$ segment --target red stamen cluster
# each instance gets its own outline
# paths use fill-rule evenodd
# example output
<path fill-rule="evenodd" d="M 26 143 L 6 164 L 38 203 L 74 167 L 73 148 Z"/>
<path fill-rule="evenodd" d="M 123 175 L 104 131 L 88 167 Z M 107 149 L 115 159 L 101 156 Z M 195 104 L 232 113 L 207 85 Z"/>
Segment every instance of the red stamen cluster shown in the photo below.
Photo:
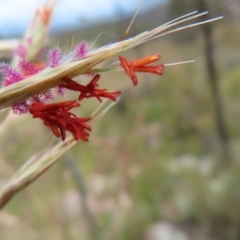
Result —
<path fill-rule="evenodd" d="M 107 89 L 102 89 L 96 88 L 99 86 L 98 83 L 100 76 L 99 74 L 96 74 L 93 78 L 87 85 L 83 85 L 76 82 L 68 78 L 64 79 L 64 83 L 60 84 L 60 87 L 66 88 L 70 90 L 77 91 L 81 92 L 80 93 L 78 100 L 79 101 L 83 100 L 85 98 L 90 98 L 94 97 L 98 99 L 101 103 L 102 101 L 101 97 L 102 98 L 106 98 L 116 101 L 117 97 L 122 93 L 120 91 L 112 92 L 107 92 Z"/>
<path fill-rule="evenodd" d="M 71 101 L 67 101 L 58 103 L 47 104 L 43 103 L 33 103 L 29 109 L 29 111 L 33 116 L 35 118 L 39 118 L 43 120 L 44 125 L 48 126 L 56 137 L 61 137 L 64 141 L 66 137 L 66 131 L 71 132 L 74 137 L 76 141 L 81 139 L 83 141 L 88 141 L 89 134 L 88 131 L 91 131 L 91 126 L 87 123 L 91 118 L 78 118 L 75 114 L 70 112 L 72 108 L 81 106 L 80 104 L 74 100 Z"/>
<path fill-rule="evenodd" d="M 50 104 L 46 104 L 41 102 L 35 102 L 30 105 L 29 111 L 33 116 L 35 118 L 39 118 L 43 120 L 44 125 L 48 126 L 52 131 L 56 137 L 61 137 L 64 141 L 66 137 L 66 131 L 70 131 L 76 140 L 80 139 L 84 141 L 88 141 L 89 132 L 92 128 L 86 122 L 90 120 L 90 118 L 79 118 L 74 114 L 69 111 L 74 107 L 78 107 L 81 105 L 75 100 L 72 101 L 69 101 Z M 63 79 L 63 83 L 58 86 L 59 89 L 67 89 L 80 92 L 78 99 L 79 102 L 85 98 L 89 98 L 93 97 L 97 98 L 101 103 L 103 98 L 108 98 L 116 102 L 116 98 L 122 93 L 120 91 L 114 92 L 108 92 L 107 89 L 102 89 L 96 88 L 99 86 L 98 83 L 100 76 L 98 73 L 86 86 L 78 83 L 69 78 Z"/>
<path fill-rule="evenodd" d="M 158 54 L 156 54 L 137 60 L 129 61 L 122 56 L 119 56 L 120 64 L 128 75 L 131 78 L 134 85 L 137 85 L 138 81 L 136 74 L 136 72 L 147 72 L 159 75 L 162 75 L 164 66 L 163 64 L 159 65 L 147 65 L 149 64 L 157 61 L 162 57 Z"/>
<path fill-rule="evenodd" d="M 66 138 L 66 131 L 71 132 L 75 140 L 79 140 L 88 141 L 89 133 L 91 130 L 91 126 L 87 123 L 91 118 L 78 118 L 75 114 L 71 112 L 71 109 L 81 105 L 77 102 L 87 98 L 95 98 L 100 102 L 102 102 L 102 98 L 107 98 L 115 102 L 121 93 L 120 91 L 108 92 L 107 89 L 100 89 L 98 82 L 101 76 L 97 73 L 87 85 L 81 84 L 67 77 L 63 78 L 60 84 L 55 88 L 43 93 L 41 93 L 12 106 L 13 112 L 20 115 L 22 114 L 31 113 L 34 118 L 39 118 L 43 120 L 44 125 L 48 126 L 56 137 L 61 137 L 64 141 Z M 22 59 L 19 64 L 19 70 L 12 69 L 8 64 L 1 64 L 0 71 L 3 76 L 3 87 L 23 80 L 27 77 L 37 74 L 47 67 L 53 68 L 58 66 L 65 62 L 70 62 L 78 60 L 86 56 L 88 49 L 87 41 L 84 41 L 78 45 L 73 54 L 70 55 L 70 59 L 63 57 L 59 48 L 54 48 L 48 52 L 47 63 L 41 64 L 34 64 Z M 147 72 L 155 74 L 162 75 L 163 71 L 164 65 L 148 65 L 159 60 L 161 56 L 158 54 L 137 60 L 129 61 L 120 55 L 120 64 L 132 80 L 133 84 L 137 86 L 138 80 L 135 72 Z M 68 101 L 56 103 L 46 104 L 46 102 L 52 100 L 55 94 L 62 96 L 64 95 L 66 89 L 79 92 L 80 93 L 77 100 Z M 46 22 L 48 18 L 48 12 L 46 9 Z"/>

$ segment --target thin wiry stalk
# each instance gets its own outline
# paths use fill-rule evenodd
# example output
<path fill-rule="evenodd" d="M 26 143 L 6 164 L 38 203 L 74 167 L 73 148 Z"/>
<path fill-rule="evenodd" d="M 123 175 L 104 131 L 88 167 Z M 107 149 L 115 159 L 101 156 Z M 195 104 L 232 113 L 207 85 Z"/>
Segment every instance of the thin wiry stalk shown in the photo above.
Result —
<path fill-rule="evenodd" d="M 98 228 L 97 223 L 88 205 L 87 200 L 87 192 L 83 177 L 81 172 L 79 168 L 72 157 L 68 154 L 64 159 L 64 161 L 66 165 L 70 171 L 75 182 L 77 189 L 81 202 L 83 213 L 85 217 L 86 221 L 88 225 L 89 231 L 91 238 L 95 240 L 97 237 L 98 232 Z"/>
<path fill-rule="evenodd" d="M 74 146 L 77 142 L 71 135 L 63 141 L 65 142 L 61 142 L 50 148 L 44 152 L 43 151 L 37 155 L 36 154 L 31 158 L 27 162 L 24 166 L 19 169 L 12 177 L 0 190 L 0 210 L 19 192 L 25 188 L 33 182 L 50 168 L 53 164 L 57 162 L 61 156 L 67 152 L 70 148 Z M 116 102 L 111 102 L 109 105 L 105 106 L 105 102 L 103 103 L 104 107 L 103 111 L 101 107 L 97 108 L 97 111 L 93 113 L 91 124 L 92 125 L 96 124 L 103 116 Z"/>
<path fill-rule="evenodd" d="M 216 18 L 205 21 L 192 24 L 188 25 L 165 32 L 166 30 L 179 24 L 199 17 L 203 15 L 207 14 L 207 12 L 196 14 L 194 13 L 187 14 L 186 17 L 181 17 L 180 20 L 174 20 L 167 24 L 165 24 L 154 29 L 140 34 L 132 38 L 123 41 L 108 45 L 92 51 L 88 53 L 85 58 L 75 62 L 71 63 L 64 64 L 60 66 L 53 69 L 48 68 L 39 73 L 24 80 L 8 86 L 0 90 L 0 109 L 8 107 L 25 100 L 35 95 L 48 90 L 58 85 L 64 77 L 68 77 L 72 78 L 79 75 L 88 73 L 92 72 L 94 67 L 106 59 L 115 55 L 118 53 L 137 46 L 146 42 L 160 37 L 168 34 L 203 24 L 220 19 L 221 17 Z"/>
<path fill-rule="evenodd" d="M 174 19 L 162 25 L 163 26 L 168 25 L 172 23 L 176 22 L 187 17 L 198 13 L 198 11 L 194 11 L 189 13 Z"/>
<path fill-rule="evenodd" d="M 121 41 L 126 38 L 126 37 L 129 33 L 132 26 L 139 12 L 144 1 L 145 0 L 140 0 L 140 2 L 136 11 L 128 27 L 123 35 L 120 39 L 120 41 Z"/>

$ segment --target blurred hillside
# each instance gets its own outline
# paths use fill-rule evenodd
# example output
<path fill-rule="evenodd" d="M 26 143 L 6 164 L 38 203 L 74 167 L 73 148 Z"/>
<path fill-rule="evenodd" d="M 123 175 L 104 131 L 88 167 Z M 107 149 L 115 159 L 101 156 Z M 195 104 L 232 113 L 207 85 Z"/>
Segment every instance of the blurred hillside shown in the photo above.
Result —
<path fill-rule="evenodd" d="M 121 54 L 131 59 L 135 59 L 156 53 L 161 53 L 163 63 L 168 63 L 195 59 L 196 63 L 166 67 L 162 77 L 139 74 L 140 85 L 133 87 L 124 72 L 104 75 L 102 85 L 122 90 L 123 94 L 118 104 L 101 120 L 93 131 L 89 143 L 80 142 L 47 173 L 12 200 L 0 214 L 0 239 L 9 240 L 57 239 L 70 240 L 92 239 L 107 240 L 233 240 L 240 239 L 240 191 L 238 185 L 240 178 L 240 53 L 239 14 L 236 8 L 237 1 L 209 1 L 210 17 L 224 14 L 225 18 L 211 24 L 214 50 L 214 62 L 219 80 L 217 84 L 222 102 L 222 111 L 225 121 L 228 138 L 229 155 L 223 156 L 221 143 L 216 125 L 214 104 L 209 82 L 205 57 L 203 28 L 199 27 L 173 34 L 145 44 Z M 50 133 L 40 122 L 34 121 L 29 117 L 23 117 L 15 124 L 4 130 L 4 135 L 1 139 L 0 184 L 4 182 L 32 154 L 44 148 L 49 139 Z M 119 40 L 131 20 L 123 16 L 122 21 L 102 24 L 79 32 L 71 31 L 50 37 L 50 46 L 58 43 L 68 51 L 73 39 L 75 44 L 85 39 L 93 42 L 100 33 L 99 39 L 96 43 L 96 47 Z M 198 5 L 193 5 L 193 1 L 173 0 L 166 4 L 138 16 L 131 31 L 131 36 L 160 25 L 176 17 L 196 9 Z M 83 195 L 77 186 L 68 158 L 74 160 L 87 192 L 86 200 L 90 211 L 90 217 L 86 214 Z M 97 102 L 92 100 L 80 110 L 83 117 L 92 112 Z M 106 67 L 118 58 L 114 58 L 105 62 Z"/>
<path fill-rule="evenodd" d="M 64 45 L 74 38 L 74 42 L 77 42 L 82 39 L 87 39 L 91 41 L 95 39 L 99 36 L 99 39 L 97 43 L 102 45 L 107 44 L 110 42 L 118 41 L 121 36 L 125 31 L 131 20 L 133 16 L 126 15 L 120 8 L 117 12 L 116 17 L 109 22 L 100 23 L 96 22 L 93 26 L 89 26 L 84 29 L 80 34 L 79 30 L 73 29 L 69 29 L 69 31 L 62 33 L 60 32 L 51 38 L 54 43 L 56 39 L 60 40 L 60 44 Z M 168 9 L 168 5 L 160 4 L 159 6 L 149 9 L 150 10 L 141 11 L 137 17 L 137 19 L 131 29 L 131 31 L 128 37 L 134 36 L 144 31 L 149 30 L 159 25 L 159 23 L 165 23 L 169 18 Z M 66 33 L 68 37 L 66 39 Z"/>

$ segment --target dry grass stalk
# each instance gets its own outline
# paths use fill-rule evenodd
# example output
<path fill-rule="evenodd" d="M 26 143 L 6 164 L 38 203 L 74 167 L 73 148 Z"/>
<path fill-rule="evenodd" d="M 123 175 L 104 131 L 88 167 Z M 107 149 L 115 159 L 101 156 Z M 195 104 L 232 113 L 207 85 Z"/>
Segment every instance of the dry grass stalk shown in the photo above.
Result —
<path fill-rule="evenodd" d="M 55 68 L 50 68 L 46 69 L 39 73 L 24 80 L 8 86 L 0 90 L 0 109 L 10 107 L 14 104 L 18 103 L 27 99 L 35 95 L 48 90 L 56 86 L 60 83 L 62 78 L 67 77 L 72 78 L 79 75 L 89 73 L 94 71 L 93 68 L 98 64 L 122 51 L 132 48 L 149 41 L 168 34 L 179 31 L 199 25 L 220 19 L 221 17 L 216 18 L 205 21 L 192 24 L 175 29 L 167 31 L 166 30 L 179 24 L 201 16 L 208 13 L 195 14 L 197 13 L 195 12 L 187 15 L 163 25 L 156 28 L 152 30 L 138 35 L 130 39 L 108 45 L 98 49 L 92 51 L 88 53 L 86 57 L 78 61 L 70 63 L 67 63 Z"/>
<path fill-rule="evenodd" d="M 0 190 L 0 210 L 19 192 L 25 188 L 39 177 L 46 171 L 64 154 L 72 147 L 77 143 L 73 136 L 69 136 L 64 142 L 61 142 L 52 147 L 43 151 L 33 155 L 12 177 Z M 106 104 L 110 101 L 105 101 L 98 107 L 92 115 L 91 125 L 96 124 L 103 116 L 116 102 L 110 102 L 110 104 Z"/>
<path fill-rule="evenodd" d="M 78 61 L 70 63 L 66 63 L 58 67 L 46 69 L 39 73 L 24 80 L 0 89 L 0 109 L 11 107 L 12 105 L 22 101 L 56 86 L 60 83 L 62 78 L 67 77 L 72 78 L 79 75 L 94 72 L 101 72 L 106 70 L 93 68 L 106 59 L 115 55 L 118 53 L 162 36 L 188 28 L 220 19 L 221 17 L 202 22 L 196 23 L 170 30 L 169 29 L 177 25 L 199 17 L 207 13 L 197 14 L 195 11 L 158 27 L 150 31 L 145 32 L 129 39 L 105 46 L 101 48 L 89 52 L 86 57 Z M 40 176 L 48 169 L 67 151 L 77 143 L 72 136 L 71 136 L 49 149 L 34 156 L 20 169 L 15 173 L 9 181 L 0 191 L 0 208 L 2 208 L 20 191 L 30 184 Z M 112 103 L 106 107 L 104 107 L 104 102 L 97 111 L 97 112 L 93 114 L 91 124 L 95 124 L 107 111 L 114 103 Z"/>

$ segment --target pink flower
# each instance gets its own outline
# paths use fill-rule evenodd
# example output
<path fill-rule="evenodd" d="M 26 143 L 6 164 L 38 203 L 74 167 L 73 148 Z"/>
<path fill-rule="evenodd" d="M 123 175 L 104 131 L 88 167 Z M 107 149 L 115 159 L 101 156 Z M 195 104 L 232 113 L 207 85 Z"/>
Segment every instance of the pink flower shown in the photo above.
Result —
<path fill-rule="evenodd" d="M 28 77 L 29 76 L 34 75 L 41 71 L 41 68 L 37 65 L 33 63 L 27 61 L 23 59 L 19 62 L 19 68 L 21 72 L 24 76 L 24 77 Z"/>
<path fill-rule="evenodd" d="M 47 58 L 48 58 L 48 66 L 52 68 L 56 67 L 60 65 L 61 57 L 62 59 L 61 50 L 57 47 L 54 48 L 50 50 L 49 50 Z"/>
<path fill-rule="evenodd" d="M 86 41 L 82 41 L 76 48 L 75 50 L 76 56 L 77 59 L 81 59 L 81 58 L 85 57 L 89 50 L 88 43 Z"/>
<path fill-rule="evenodd" d="M 25 78 L 24 77 L 23 74 L 12 68 L 10 65 L 3 63 L 0 67 L 1 67 L 0 71 L 3 77 L 2 85 L 4 86 L 8 86 L 9 85 L 20 81 Z"/>
<path fill-rule="evenodd" d="M 14 53 L 21 58 L 25 58 L 27 54 L 27 50 L 25 46 L 21 44 L 19 44 L 19 46 L 15 49 Z"/>

